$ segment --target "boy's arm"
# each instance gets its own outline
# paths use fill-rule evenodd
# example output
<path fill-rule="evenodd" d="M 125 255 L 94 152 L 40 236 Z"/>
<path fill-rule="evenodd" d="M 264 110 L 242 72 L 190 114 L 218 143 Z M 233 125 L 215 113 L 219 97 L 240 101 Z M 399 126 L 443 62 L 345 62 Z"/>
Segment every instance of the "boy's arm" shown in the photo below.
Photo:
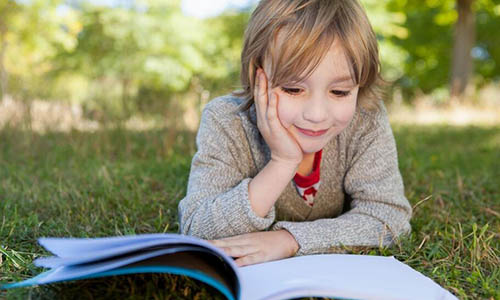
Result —
<path fill-rule="evenodd" d="M 341 246 L 375 246 L 391 244 L 400 234 L 409 232 L 411 228 L 409 222 L 413 210 L 404 195 L 403 182 L 398 167 L 396 147 L 393 135 L 384 107 L 374 126 L 363 134 L 357 142 L 357 147 L 351 149 L 350 162 L 345 176 L 344 183 L 345 192 L 352 197 L 351 210 L 335 218 L 318 220 L 307 222 L 277 222 L 272 230 L 286 229 L 294 236 L 300 247 L 297 255 L 332 252 L 337 252 Z"/>
<path fill-rule="evenodd" d="M 257 215 L 264 217 L 273 208 L 276 201 L 283 191 L 293 178 L 298 168 L 298 165 L 288 165 L 270 160 L 266 166 L 250 181 L 249 188 L 249 198 L 252 208 Z"/>
<path fill-rule="evenodd" d="M 221 112 L 217 113 L 217 107 L 212 109 L 214 103 L 209 103 L 203 111 L 199 129 L 196 140 L 197 150 L 192 161 L 186 196 L 180 201 L 178 209 L 180 226 L 180 232 L 206 239 L 215 239 L 268 229 L 274 221 L 275 217 L 274 205 L 265 208 L 266 212 L 259 215 L 253 210 L 249 199 L 249 183 L 253 179 L 242 174 L 241 165 L 249 162 L 241 161 L 241 152 L 237 145 L 241 145 L 242 141 L 233 138 L 229 131 L 234 129 L 221 121 Z M 269 165 L 265 168 L 275 168 Z"/>

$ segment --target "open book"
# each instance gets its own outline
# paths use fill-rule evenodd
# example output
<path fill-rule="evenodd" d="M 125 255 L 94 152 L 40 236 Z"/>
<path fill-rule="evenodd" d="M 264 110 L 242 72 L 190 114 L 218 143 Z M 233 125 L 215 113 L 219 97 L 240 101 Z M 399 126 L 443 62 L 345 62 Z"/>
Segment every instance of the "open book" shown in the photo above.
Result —
<path fill-rule="evenodd" d="M 201 281 L 214 287 L 231 300 L 287 299 L 301 297 L 330 297 L 350 299 L 457 299 L 453 295 L 428 278 L 392 257 L 357 255 L 325 254 L 319 255 L 301 256 L 242 267 L 238 267 L 231 258 L 222 251 L 206 241 L 189 236 L 174 234 L 148 234 L 141 235 L 86 239 L 66 238 L 40 238 L 39 243 L 56 256 L 35 259 L 35 265 L 51 269 L 33 278 L 20 282 L 3 285 L 3 289 L 90 278 L 137 273 L 167 273 L 188 276 Z"/>

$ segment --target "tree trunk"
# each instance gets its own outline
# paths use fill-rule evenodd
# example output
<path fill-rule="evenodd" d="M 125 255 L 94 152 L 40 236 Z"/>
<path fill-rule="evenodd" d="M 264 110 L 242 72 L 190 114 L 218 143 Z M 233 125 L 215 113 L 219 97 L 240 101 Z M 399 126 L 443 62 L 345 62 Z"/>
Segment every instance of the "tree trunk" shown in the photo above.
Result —
<path fill-rule="evenodd" d="M 452 61 L 452 65 L 450 85 L 450 93 L 452 100 L 457 100 L 463 98 L 466 87 L 473 68 L 473 61 L 471 55 L 471 51 L 475 42 L 475 15 L 471 7 L 474 0 L 457 0 L 456 4 L 458 13 L 458 19 L 455 25 L 455 35 Z"/>

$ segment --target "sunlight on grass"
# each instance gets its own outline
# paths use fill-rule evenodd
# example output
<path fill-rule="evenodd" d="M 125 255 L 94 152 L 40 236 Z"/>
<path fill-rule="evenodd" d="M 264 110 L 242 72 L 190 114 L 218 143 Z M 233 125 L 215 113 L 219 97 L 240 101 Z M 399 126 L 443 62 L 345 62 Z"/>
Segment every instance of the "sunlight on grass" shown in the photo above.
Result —
<path fill-rule="evenodd" d="M 445 124 L 457 126 L 467 126 L 471 125 L 486 126 L 492 126 L 500 124 L 500 106 L 492 107 L 482 107 L 471 105 L 456 104 L 458 105 L 443 107 L 439 107 L 427 105 L 419 106 L 398 106 L 394 105 L 389 108 L 390 112 L 390 120 L 394 123 L 423 125 L 438 124 Z"/>

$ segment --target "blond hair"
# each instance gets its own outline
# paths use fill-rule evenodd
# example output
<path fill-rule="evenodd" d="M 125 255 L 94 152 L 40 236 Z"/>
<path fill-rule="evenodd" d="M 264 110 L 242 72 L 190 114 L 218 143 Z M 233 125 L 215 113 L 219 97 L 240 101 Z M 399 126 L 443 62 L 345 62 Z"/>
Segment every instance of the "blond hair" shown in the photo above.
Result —
<path fill-rule="evenodd" d="M 271 72 L 269 79 L 273 88 L 289 82 L 299 82 L 307 78 L 319 64 L 330 48 L 334 39 L 338 39 L 346 54 L 350 67 L 350 73 L 354 82 L 359 85 L 358 100 L 358 105 L 368 109 L 376 108 L 379 100 L 379 87 L 383 82 L 380 76 L 380 65 L 378 53 L 378 47 L 375 35 L 364 10 L 357 0 L 261 0 L 251 16 L 245 32 L 244 43 L 241 55 L 241 78 L 242 90 L 233 92 L 233 95 L 242 97 L 246 100 L 240 110 L 248 110 L 253 103 L 256 69 L 264 67 L 264 58 L 270 58 Z M 276 41 L 278 33 L 286 37 L 279 45 Z"/>

